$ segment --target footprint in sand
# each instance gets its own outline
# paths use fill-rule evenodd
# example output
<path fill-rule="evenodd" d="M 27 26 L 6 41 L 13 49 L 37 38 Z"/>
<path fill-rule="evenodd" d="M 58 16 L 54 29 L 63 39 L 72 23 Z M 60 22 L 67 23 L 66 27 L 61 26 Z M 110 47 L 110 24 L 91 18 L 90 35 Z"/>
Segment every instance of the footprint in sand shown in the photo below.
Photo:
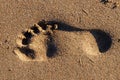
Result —
<path fill-rule="evenodd" d="M 92 58 L 97 56 L 100 55 L 105 52 L 111 47 L 112 41 L 112 40 L 109 34 L 104 32 L 104 31 L 94 29 L 90 30 L 86 30 L 73 27 L 68 25 L 61 22 L 49 21 L 42 21 L 37 24 L 36 24 L 29 29 L 28 29 L 22 33 L 22 34 L 18 36 L 17 41 L 16 40 L 18 47 L 14 51 L 18 56 L 21 60 L 26 61 L 47 61 L 47 57 L 48 58 L 55 56 L 57 49 L 57 48 L 61 48 L 61 50 L 61 51 L 65 49 L 62 49 L 63 48 L 65 48 L 60 41 L 64 40 L 64 35 L 59 35 L 57 38 L 61 45 L 61 47 L 56 47 L 59 46 L 55 44 L 58 43 L 54 41 L 57 41 L 54 34 L 55 30 L 56 32 L 58 31 L 73 32 L 77 32 L 81 33 L 77 35 L 76 34 L 72 34 L 74 35 L 74 38 L 76 37 L 79 39 L 72 39 L 70 37 L 71 41 L 70 43 L 65 45 L 71 45 L 72 42 L 76 42 L 74 45 L 76 45 L 80 44 L 80 48 L 82 48 L 78 50 L 82 50 L 85 53 L 87 57 Z M 68 48 L 74 52 L 79 49 L 77 47 L 71 48 L 72 47 Z M 68 35 L 67 35 L 69 38 L 71 33 Z"/>

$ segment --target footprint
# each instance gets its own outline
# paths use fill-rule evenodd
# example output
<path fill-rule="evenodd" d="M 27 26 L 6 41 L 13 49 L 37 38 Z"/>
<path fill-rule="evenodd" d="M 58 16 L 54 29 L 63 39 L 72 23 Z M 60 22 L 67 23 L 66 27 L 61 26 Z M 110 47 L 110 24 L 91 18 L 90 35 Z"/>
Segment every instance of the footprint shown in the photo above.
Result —
<path fill-rule="evenodd" d="M 74 53 L 78 53 L 74 51 L 78 50 L 76 51 L 80 50 L 80 54 L 82 50 L 86 55 L 87 57 L 93 60 L 92 58 L 95 57 L 99 56 L 97 55 L 102 55 L 102 53 L 104 53 L 110 49 L 112 42 L 112 40 L 109 34 L 101 30 L 93 29 L 89 30 L 85 29 L 76 28 L 61 22 L 51 21 L 41 21 L 37 24 L 36 24 L 30 28 L 25 30 L 22 34 L 19 35 L 16 41 L 17 45 L 17 49 L 14 50 L 15 54 L 23 61 L 47 61 L 47 59 L 55 56 L 56 55 L 56 51 L 59 50 L 63 51 L 68 49 L 64 49 L 66 48 L 70 48 L 69 49 L 68 53 L 69 52 L 73 51 Z M 60 33 L 63 33 L 58 31 L 60 31 L 69 32 L 69 36 L 67 33 L 66 37 Z M 62 40 L 63 42 L 64 38 L 67 42 L 66 38 L 70 39 L 71 42 L 65 43 L 63 44 Z M 72 44 L 74 47 L 67 46 L 70 45 L 71 45 L 71 43 L 74 42 L 76 43 Z M 54 33 L 54 32 L 59 33 L 57 38 L 56 35 Z M 74 45 L 77 45 L 80 44 L 80 46 L 79 48 Z M 78 35 L 74 34 L 74 32 L 78 32 Z M 72 35 L 74 36 L 74 39 L 73 40 L 71 36 Z M 60 46 L 55 44 L 59 42 Z M 75 55 L 79 55 L 77 54 L 72 54 Z M 66 46 L 64 46 L 64 45 L 68 45 Z M 70 37 L 71 37 L 71 38 L 67 38 Z M 77 36 L 77 39 L 75 39 L 76 38 Z M 58 42 L 56 42 L 57 40 Z"/>
<path fill-rule="evenodd" d="M 49 57 L 53 57 L 54 56 L 54 52 L 56 48 L 54 43 L 54 39 L 52 37 L 55 29 L 57 29 L 57 25 L 56 24 L 52 25 L 47 24 L 47 21 L 46 23 L 43 21 L 40 22 L 45 25 L 43 27 L 43 25 L 41 26 L 37 24 L 33 24 L 35 25 L 33 26 L 29 29 L 25 30 L 22 34 L 19 35 L 16 41 L 17 45 L 18 45 L 17 49 L 14 50 L 15 54 L 17 54 L 19 58 L 23 61 L 47 61 L 48 56 Z"/>

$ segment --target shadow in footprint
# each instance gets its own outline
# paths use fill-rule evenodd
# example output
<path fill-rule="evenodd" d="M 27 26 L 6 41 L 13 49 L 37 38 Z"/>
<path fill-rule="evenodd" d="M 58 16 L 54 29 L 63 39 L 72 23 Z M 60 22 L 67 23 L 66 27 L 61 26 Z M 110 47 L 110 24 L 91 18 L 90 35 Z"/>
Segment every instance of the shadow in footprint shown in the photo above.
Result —
<path fill-rule="evenodd" d="M 103 32 L 105 31 L 100 30 L 92 29 L 94 30 L 90 30 L 90 31 L 95 38 L 100 52 L 102 52 L 102 53 L 107 51 L 111 46 L 112 42 L 111 36 L 107 33 Z"/>
<path fill-rule="evenodd" d="M 47 49 L 47 57 L 54 57 L 56 54 L 57 48 L 54 42 L 54 40 L 52 36 L 50 34 L 48 37 L 49 41 L 47 41 L 47 46 L 48 44 Z"/>
<path fill-rule="evenodd" d="M 82 29 L 73 27 L 73 26 L 68 25 L 64 23 L 60 23 L 57 25 L 61 27 L 58 27 L 59 30 L 72 32 L 73 31 L 84 31 Z"/>
<path fill-rule="evenodd" d="M 30 42 L 30 40 L 33 35 L 29 32 L 22 32 L 25 37 L 22 41 L 23 46 L 24 45 L 28 45 Z"/>
<path fill-rule="evenodd" d="M 71 32 L 72 31 L 84 31 L 82 29 L 71 26 L 62 22 L 54 21 L 50 21 L 46 22 L 46 24 L 54 26 L 54 24 L 57 24 L 58 26 L 58 30 L 67 31 Z M 43 21 L 41 21 L 37 24 L 40 24 L 42 27 L 44 19 Z M 53 28 L 54 28 L 54 27 L 53 26 Z"/>
<path fill-rule="evenodd" d="M 22 48 L 18 47 L 19 50 L 24 54 L 32 59 L 35 59 L 35 51 L 27 47 L 20 47 Z"/>

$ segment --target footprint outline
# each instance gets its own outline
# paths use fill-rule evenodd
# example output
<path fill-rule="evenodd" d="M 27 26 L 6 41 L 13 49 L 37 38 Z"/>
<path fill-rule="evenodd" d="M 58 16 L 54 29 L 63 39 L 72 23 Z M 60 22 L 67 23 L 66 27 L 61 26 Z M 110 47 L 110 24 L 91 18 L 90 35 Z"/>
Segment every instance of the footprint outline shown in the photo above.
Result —
<path fill-rule="evenodd" d="M 111 36 L 107 33 L 101 30 L 97 29 L 93 29 L 89 30 L 85 29 L 76 28 L 61 22 L 53 21 L 48 21 L 42 20 L 44 21 L 40 21 L 38 24 L 34 24 L 34 26 L 33 26 L 29 29 L 28 29 L 22 33 L 24 34 L 18 38 L 23 39 L 23 38 L 25 39 L 26 36 L 28 40 L 27 41 L 29 42 L 26 42 L 26 40 L 22 40 L 23 42 L 21 43 L 26 43 L 25 45 L 21 44 L 20 40 L 17 41 L 17 43 L 19 46 L 17 50 L 16 52 L 16 50 L 13 52 L 18 53 L 18 52 L 21 53 L 18 50 L 19 49 L 20 51 L 20 47 L 23 48 L 24 48 L 28 49 L 29 47 L 30 46 L 25 46 L 31 42 L 32 41 L 30 41 L 33 36 L 38 36 L 39 34 L 39 33 L 43 35 L 46 35 L 48 39 L 47 43 L 48 42 L 47 44 L 46 42 L 47 48 L 46 56 L 45 54 L 44 57 L 44 58 L 40 60 L 38 59 L 38 61 L 45 61 L 47 60 L 47 57 L 52 57 L 57 54 L 53 54 L 57 51 L 57 48 L 55 44 L 54 46 L 54 40 L 52 35 L 54 34 L 54 30 L 57 30 L 55 29 L 59 30 L 72 32 L 73 31 L 87 31 L 91 33 L 94 37 L 96 41 L 100 52 L 103 53 L 107 51 L 108 51 L 111 46 L 112 42 Z M 25 60 L 25 58 L 22 60 L 27 61 L 37 61 L 37 60 L 33 60 L 35 59 L 35 55 L 32 54 L 27 55 L 31 57 L 31 59 L 26 58 Z M 25 33 L 23 33 L 27 31 L 29 33 L 31 33 L 30 36 L 25 35 Z M 101 41 L 103 41 L 104 42 L 100 42 L 99 39 L 99 38 L 103 38 L 102 37 L 106 38 Z M 109 41 L 107 45 L 108 46 L 105 46 L 105 42 L 106 42 L 108 41 Z M 32 49 L 30 49 L 32 53 L 33 52 L 35 54 L 34 49 L 32 52 Z M 102 47 L 101 44 L 104 43 L 104 44 Z M 26 51 L 28 54 L 29 52 L 28 50 L 28 52 Z M 24 51 L 26 50 L 21 49 Z M 106 41 L 104 40 L 106 39 Z M 44 54 L 46 53 L 42 53 Z"/>

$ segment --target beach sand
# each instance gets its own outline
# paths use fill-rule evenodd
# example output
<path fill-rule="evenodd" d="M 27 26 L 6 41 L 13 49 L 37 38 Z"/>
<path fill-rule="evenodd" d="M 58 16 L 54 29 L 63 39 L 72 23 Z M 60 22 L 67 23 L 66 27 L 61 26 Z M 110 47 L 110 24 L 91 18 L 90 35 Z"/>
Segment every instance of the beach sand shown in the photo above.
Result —
<path fill-rule="evenodd" d="M 119 0 L 114 0 L 106 2 L 100 2 L 100 0 L 4 0 L 0 0 L 0 80 L 120 80 L 120 51 L 120 11 Z M 51 26 L 55 22 L 58 27 L 56 30 L 53 30 L 52 36 L 48 35 L 40 34 L 32 38 L 32 42 L 29 48 L 32 48 L 38 55 L 35 56 L 38 58 L 28 59 L 26 58 L 30 57 L 20 52 L 18 44 L 22 44 L 22 39 L 17 42 L 18 36 L 23 34 L 23 32 L 31 28 L 36 23 L 38 23 L 43 20 L 47 21 L 52 22 Z M 24 58 L 19 56 L 18 54 L 26 56 Z M 43 41 L 40 44 L 39 41 Z"/>

